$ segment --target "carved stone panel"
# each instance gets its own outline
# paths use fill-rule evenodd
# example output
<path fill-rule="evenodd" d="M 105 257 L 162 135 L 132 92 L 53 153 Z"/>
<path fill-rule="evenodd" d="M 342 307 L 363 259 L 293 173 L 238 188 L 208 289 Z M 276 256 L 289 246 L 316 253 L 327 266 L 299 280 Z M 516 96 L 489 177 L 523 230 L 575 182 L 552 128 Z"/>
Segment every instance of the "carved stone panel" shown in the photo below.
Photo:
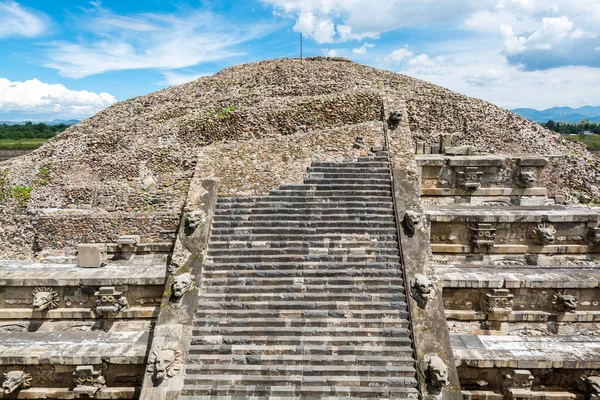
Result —
<path fill-rule="evenodd" d="M 456 167 L 457 183 L 458 187 L 459 187 L 471 190 L 477 189 L 481 186 L 481 182 L 483 177 L 483 170 L 477 167 Z"/>
<path fill-rule="evenodd" d="M 496 229 L 492 224 L 488 223 L 477 223 L 472 225 L 471 226 L 471 241 L 473 246 L 477 248 L 488 248 L 493 246 L 494 244 Z"/>
<path fill-rule="evenodd" d="M 73 372 L 74 382 L 75 386 L 73 390 L 76 398 L 80 398 L 83 396 L 88 396 L 92 398 L 96 396 L 96 393 L 103 389 L 106 383 L 106 381 L 102 373 L 102 369 L 99 367 L 91 365 L 86 365 L 82 366 L 77 366 Z"/>
<path fill-rule="evenodd" d="M 483 296 L 481 309 L 487 314 L 488 319 L 503 319 L 513 311 L 513 301 L 514 295 L 507 289 L 493 289 Z"/>

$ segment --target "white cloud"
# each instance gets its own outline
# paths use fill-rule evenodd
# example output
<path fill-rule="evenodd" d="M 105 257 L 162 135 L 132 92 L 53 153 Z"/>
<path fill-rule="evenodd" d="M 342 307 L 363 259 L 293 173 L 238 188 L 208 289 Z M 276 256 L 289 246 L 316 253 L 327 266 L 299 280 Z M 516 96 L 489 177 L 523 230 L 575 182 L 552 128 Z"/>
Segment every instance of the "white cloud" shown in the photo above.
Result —
<path fill-rule="evenodd" d="M 469 0 L 458 2 L 451 0 L 430 1 L 412 0 L 372 0 L 368 1 L 354 0 L 262 0 L 263 2 L 273 6 L 276 14 L 296 19 L 295 30 L 312 38 L 318 43 L 344 42 L 352 40 L 377 39 L 381 33 L 405 27 L 418 26 L 430 26 L 440 23 L 452 23 L 459 24 L 467 17 L 494 4 L 496 0 Z"/>
<path fill-rule="evenodd" d="M 185 73 L 173 71 L 162 71 L 161 73 L 165 79 L 165 83 L 169 85 L 178 85 L 190 82 L 195 80 L 203 76 L 206 76 L 210 74 L 190 73 Z"/>
<path fill-rule="evenodd" d="M 92 115 L 116 102 L 115 97 L 107 93 L 96 93 L 83 90 L 79 91 L 71 90 L 60 84 L 50 84 L 42 82 L 37 79 L 33 79 L 22 82 L 12 82 L 5 78 L 0 78 L 0 112 L 4 115 L 11 113 L 18 115 L 37 115 L 41 117 L 50 116 L 63 119 L 68 118 L 84 118 Z"/>
<path fill-rule="evenodd" d="M 109 71 L 155 68 L 160 69 L 175 69 L 184 68 L 202 63 L 215 61 L 243 54 L 237 47 L 241 44 L 267 34 L 272 27 L 258 24 L 247 27 L 232 24 L 211 13 L 201 12 L 192 12 L 184 16 L 153 14 L 143 14 L 130 17 L 120 17 L 100 8 L 85 27 L 95 36 L 92 40 L 75 42 L 60 41 L 51 43 L 47 55 L 50 60 L 44 65 L 58 70 L 61 75 L 73 78 L 80 78 Z"/>
<path fill-rule="evenodd" d="M 502 79 L 505 73 L 501 70 L 490 68 L 488 70 L 470 75 L 466 75 L 464 79 L 468 83 L 477 86 L 489 86 L 503 83 Z"/>
<path fill-rule="evenodd" d="M 384 58 L 384 61 L 388 61 L 396 63 L 400 63 L 414 55 L 413 52 L 405 48 L 400 48 L 393 51 Z"/>
<path fill-rule="evenodd" d="M 473 52 L 456 53 L 440 57 L 443 61 L 432 67 L 426 68 L 406 66 L 399 72 L 429 81 L 454 91 L 485 100 L 509 109 L 523 107 L 542 109 L 557 106 L 569 105 L 575 107 L 597 103 L 597 89 L 600 85 L 600 75 L 597 68 L 581 66 L 560 67 L 541 71 L 524 71 L 517 66 L 510 65 L 505 57 L 490 45 L 488 50 Z M 436 60 L 438 57 L 428 57 L 429 60 Z"/>
<path fill-rule="evenodd" d="M 331 57 L 337 57 L 338 55 L 338 53 L 336 49 L 322 49 L 322 53 L 326 56 Z"/>
<path fill-rule="evenodd" d="M 367 50 L 370 48 L 376 47 L 375 46 L 375 45 L 371 43 L 365 42 L 361 47 L 352 49 L 352 53 L 356 55 L 362 55 L 366 54 Z"/>
<path fill-rule="evenodd" d="M 17 3 L 9 0 L 9 1 L 0 2 L 0 38 L 13 37 L 34 37 L 43 34 L 49 26 L 48 18 L 44 14 L 25 9 Z"/>

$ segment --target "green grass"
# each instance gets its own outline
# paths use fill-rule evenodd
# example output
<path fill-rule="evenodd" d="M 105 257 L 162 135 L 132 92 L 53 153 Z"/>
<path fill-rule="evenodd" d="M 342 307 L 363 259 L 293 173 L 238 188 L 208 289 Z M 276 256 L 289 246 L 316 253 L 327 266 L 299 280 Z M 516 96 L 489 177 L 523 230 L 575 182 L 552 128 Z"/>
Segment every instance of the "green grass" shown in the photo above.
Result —
<path fill-rule="evenodd" d="M 35 149 L 39 147 L 45 143 L 48 139 L 0 139 L 0 149 Z"/>

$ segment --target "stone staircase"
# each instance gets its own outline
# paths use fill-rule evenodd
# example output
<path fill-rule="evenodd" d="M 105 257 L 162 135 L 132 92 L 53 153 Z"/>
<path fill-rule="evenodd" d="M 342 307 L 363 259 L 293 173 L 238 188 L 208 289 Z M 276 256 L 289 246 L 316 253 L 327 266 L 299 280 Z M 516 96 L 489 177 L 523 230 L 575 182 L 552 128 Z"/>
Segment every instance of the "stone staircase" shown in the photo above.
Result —
<path fill-rule="evenodd" d="M 390 172 L 387 152 L 380 152 L 373 156 L 346 163 L 314 163 L 309 170 L 309 176 L 302 185 L 283 185 L 265 197 L 245 198 L 219 198 L 215 212 L 207 259 L 200 286 L 199 304 L 187 364 L 182 399 L 247 399 L 270 398 L 287 399 L 418 398 L 415 367 L 392 199 Z"/>

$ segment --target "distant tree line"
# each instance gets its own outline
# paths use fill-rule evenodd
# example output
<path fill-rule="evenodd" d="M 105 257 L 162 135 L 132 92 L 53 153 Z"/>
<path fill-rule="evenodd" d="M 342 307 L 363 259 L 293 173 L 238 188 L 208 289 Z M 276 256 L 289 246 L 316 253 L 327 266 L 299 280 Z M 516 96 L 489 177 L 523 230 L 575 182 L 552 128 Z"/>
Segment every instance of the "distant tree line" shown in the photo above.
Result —
<path fill-rule="evenodd" d="M 600 134 L 600 123 L 594 122 L 590 122 L 586 119 L 585 119 L 578 123 L 554 122 L 556 121 L 550 120 L 545 123 L 541 123 L 542 126 L 553 131 L 566 135 L 578 135 L 583 134 L 584 131 L 589 131 L 595 134 Z"/>
<path fill-rule="evenodd" d="M 66 124 L 48 125 L 44 123 L 37 123 L 27 122 L 24 124 L 14 125 L 0 124 L 0 139 L 48 139 L 65 130 L 70 126 Z"/>

